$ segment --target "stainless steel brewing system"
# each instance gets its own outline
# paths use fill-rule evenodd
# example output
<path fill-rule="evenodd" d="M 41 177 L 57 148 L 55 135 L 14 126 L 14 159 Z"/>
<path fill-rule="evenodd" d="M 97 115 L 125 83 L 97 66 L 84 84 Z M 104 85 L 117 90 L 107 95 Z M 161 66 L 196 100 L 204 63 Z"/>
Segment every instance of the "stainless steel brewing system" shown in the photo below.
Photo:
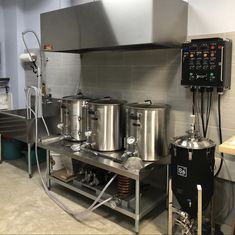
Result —
<path fill-rule="evenodd" d="M 169 116 L 169 112 L 170 106 L 162 104 L 153 104 L 149 101 L 144 103 L 134 103 L 126 105 L 126 142 L 125 140 L 126 150 L 129 152 L 145 161 L 154 161 L 158 160 L 163 157 L 167 156 L 168 152 L 168 132 Z"/>
<path fill-rule="evenodd" d="M 66 136 L 67 138 L 78 141 L 82 141 L 86 140 L 85 131 L 86 133 L 87 127 L 87 103 L 89 99 L 83 96 L 67 96 L 62 99 L 61 110 L 62 132 L 62 134 Z"/>
<path fill-rule="evenodd" d="M 91 144 L 91 148 L 96 150 L 103 151 L 113 151 L 122 149 L 123 145 L 123 131 L 122 124 L 123 126 L 122 117 L 122 113 L 123 105 L 126 101 L 119 100 L 115 100 L 108 98 L 103 99 L 95 100 L 88 103 L 88 128 L 90 131 L 89 141 Z"/>

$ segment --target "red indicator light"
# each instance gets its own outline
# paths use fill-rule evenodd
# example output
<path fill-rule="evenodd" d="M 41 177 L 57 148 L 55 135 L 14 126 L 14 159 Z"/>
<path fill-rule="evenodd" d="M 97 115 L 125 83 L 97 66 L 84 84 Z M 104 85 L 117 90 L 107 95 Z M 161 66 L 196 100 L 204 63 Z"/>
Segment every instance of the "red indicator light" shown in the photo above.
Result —
<path fill-rule="evenodd" d="M 214 51 L 215 47 L 213 44 L 210 48 L 211 48 L 212 51 L 213 49 Z"/>
<path fill-rule="evenodd" d="M 218 45 L 218 49 L 222 49 L 224 47 L 222 45 Z"/>

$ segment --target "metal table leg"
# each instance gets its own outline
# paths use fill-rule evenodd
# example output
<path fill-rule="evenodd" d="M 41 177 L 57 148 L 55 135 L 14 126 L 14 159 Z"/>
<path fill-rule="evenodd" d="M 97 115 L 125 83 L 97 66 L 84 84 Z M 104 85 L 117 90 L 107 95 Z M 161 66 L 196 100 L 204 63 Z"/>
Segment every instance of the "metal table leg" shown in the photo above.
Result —
<path fill-rule="evenodd" d="M 47 156 L 46 154 L 47 158 L 45 159 L 47 159 L 46 166 L 46 184 L 48 189 L 50 190 L 51 188 L 51 181 L 49 175 L 50 177 L 50 152 L 48 149 L 46 152 Z"/>
<path fill-rule="evenodd" d="M 27 152 L 28 160 L 28 170 L 29 178 L 33 177 L 32 176 L 32 172 L 31 157 L 31 144 L 27 144 L 28 148 Z"/>
<path fill-rule="evenodd" d="M 169 183 L 170 178 L 170 174 L 169 163 L 166 167 L 166 195 L 168 195 L 169 189 L 169 185 L 170 181 Z M 168 202 L 166 199 L 166 207 L 168 210 Z"/>
<path fill-rule="evenodd" d="M 172 217 L 173 209 L 173 204 L 172 206 L 173 200 L 172 185 L 172 179 L 169 179 L 169 183 L 168 188 L 169 186 L 168 197 L 168 235 L 172 235 L 173 233 L 173 215 Z"/>
<path fill-rule="evenodd" d="M 1 164 L 3 160 L 2 157 L 2 137 L 1 139 L 2 135 L 0 133 L 0 164 Z"/>
<path fill-rule="evenodd" d="M 197 235 L 202 235 L 202 189 L 201 185 L 197 185 L 198 197 L 198 209 L 197 216 L 198 228 Z"/>
<path fill-rule="evenodd" d="M 136 202 L 135 209 L 135 231 L 137 235 L 139 232 L 140 215 L 140 181 L 138 180 L 136 180 L 135 195 Z"/>

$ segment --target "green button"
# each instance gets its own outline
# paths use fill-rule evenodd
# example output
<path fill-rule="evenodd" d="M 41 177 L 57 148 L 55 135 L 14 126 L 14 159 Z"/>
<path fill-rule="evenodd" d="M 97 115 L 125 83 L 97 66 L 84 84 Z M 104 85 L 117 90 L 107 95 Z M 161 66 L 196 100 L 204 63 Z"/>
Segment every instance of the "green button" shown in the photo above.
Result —
<path fill-rule="evenodd" d="M 210 76 L 214 76 L 214 73 L 210 73 Z"/>

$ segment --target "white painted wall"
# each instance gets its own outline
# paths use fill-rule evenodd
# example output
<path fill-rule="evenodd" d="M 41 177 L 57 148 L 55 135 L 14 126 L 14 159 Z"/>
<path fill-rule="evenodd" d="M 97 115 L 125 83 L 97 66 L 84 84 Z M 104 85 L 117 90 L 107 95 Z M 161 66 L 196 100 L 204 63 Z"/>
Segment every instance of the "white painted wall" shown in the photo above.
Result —
<path fill-rule="evenodd" d="M 197 35 L 208 34 L 221 33 L 235 31 L 235 1 L 233 0 L 189 0 L 188 35 Z"/>
<path fill-rule="evenodd" d="M 69 0 L 39 0 L 0 0 L 0 30 L 1 56 L 0 76 L 6 76 L 11 78 L 10 82 L 11 90 L 13 94 L 13 108 L 23 108 L 25 105 L 25 97 L 24 93 L 25 81 L 25 73 L 24 69 L 20 63 L 19 59 L 19 55 L 25 51 L 21 36 L 23 31 L 27 29 L 31 29 L 35 31 L 40 39 L 40 13 L 59 9 L 65 7 L 71 6 L 72 2 Z M 32 34 L 28 34 L 26 37 L 27 45 L 28 43 L 29 48 L 38 48 L 38 44 Z"/>
<path fill-rule="evenodd" d="M 21 18 L 21 13 L 22 1 L 20 0 L 16 4 L 14 0 L 6 0 L 8 1 L 4 1 L 3 8 L 4 6 L 4 22 L 5 32 L 4 36 L 5 44 L 5 72 L 7 77 L 10 77 L 10 86 L 14 97 L 13 102 L 13 107 L 18 107 L 19 105 L 21 96 L 19 94 L 19 87 L 21 87 L 20 83 L 22 80 L 20 77 L 21 72 L 19 71 L 18 70 L 18 51 L 19 53 L 18 42 L 19 36 L 18 31 L 22 26 L 20 16 Z"/>
<path fill-rule="evenodd" d="M 24 18 L 23 16 L 24 24 L 24 28 L 25 30 L 30 29 L 34 30 L 38 35 L 40 39 L 40 14 L 46 12 L 56 10 L 61 8 L 68 7 L 72 4 L 70 0 L 49 0 L 51 1 L 45 0 L 24 0 Z M 29 47 L 33 48 L 37 48 L 38 46 L 33 36 L 29 34 L 30 35 L 27 35 Z"/>

